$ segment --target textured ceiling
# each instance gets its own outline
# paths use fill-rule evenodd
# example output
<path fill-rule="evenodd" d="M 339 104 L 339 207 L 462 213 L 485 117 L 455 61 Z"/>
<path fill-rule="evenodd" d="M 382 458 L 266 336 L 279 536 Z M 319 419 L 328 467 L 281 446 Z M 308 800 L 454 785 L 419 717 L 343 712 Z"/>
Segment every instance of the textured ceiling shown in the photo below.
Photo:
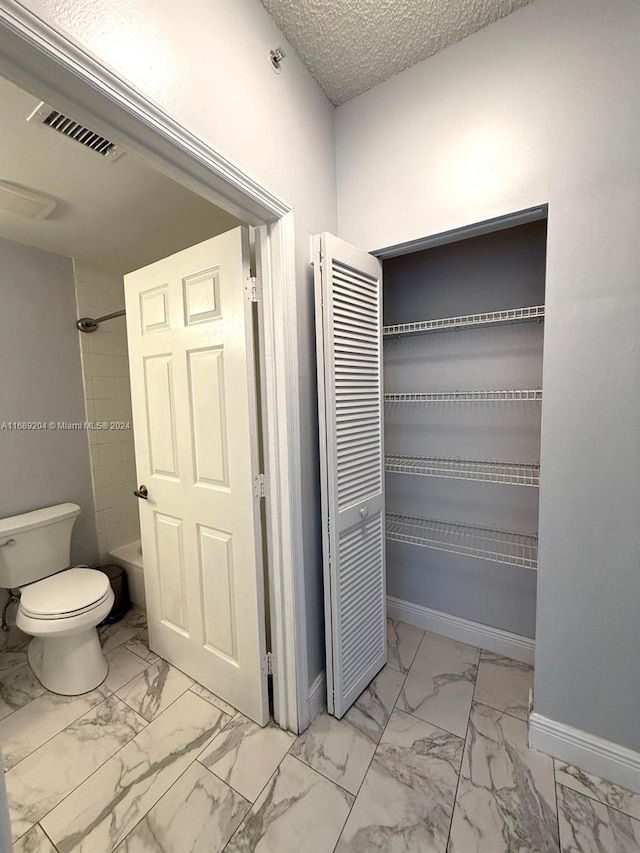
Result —
<path fill-rule="evenodd" d="M 298 54 L 334 104 L 343 103 L 403 70 L 527 4 L 530 0 L 261 0 Z"/>
<path fill-rule="evenodd" d="M 2 109 L 0 128 L 0 179 L 54 197 L 59 205 L 48 219 L 30 220 L 0 212 L 0 236 L 78 259 L 88 264 L 121 273 L 137 268 L 234 227 L 238 220 L 151 168 L 138 156 L 128 150 L 120 159 L 110 162 L 46 127 L 25 119 L 39 103 L 39 99 L 0 77 L 0 102 Z"/>

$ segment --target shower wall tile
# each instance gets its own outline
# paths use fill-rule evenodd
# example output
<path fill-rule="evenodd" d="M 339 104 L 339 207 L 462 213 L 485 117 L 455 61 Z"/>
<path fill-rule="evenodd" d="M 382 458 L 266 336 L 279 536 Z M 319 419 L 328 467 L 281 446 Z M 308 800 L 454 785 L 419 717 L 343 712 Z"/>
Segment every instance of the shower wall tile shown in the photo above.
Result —
<path fill-rule="evenodd" d="M 136 480 L 133 432 L 129 430 L 93 430 L 88 432 L 92 469 L 99 551 L 101 564 L 109 562 L 108 552 L 114 548 L 138 539 L 140 535 L 137 501 L 130 496 Z M 93 334 L 80 334 L 87 421 L 123 421 L 131 423 L 131 395 L 125 318 L 117 318 L 104 324 Z M 96 316 L 124 309 L 124 286 L 122 276 L 75 262 L 77 316 Z"/>

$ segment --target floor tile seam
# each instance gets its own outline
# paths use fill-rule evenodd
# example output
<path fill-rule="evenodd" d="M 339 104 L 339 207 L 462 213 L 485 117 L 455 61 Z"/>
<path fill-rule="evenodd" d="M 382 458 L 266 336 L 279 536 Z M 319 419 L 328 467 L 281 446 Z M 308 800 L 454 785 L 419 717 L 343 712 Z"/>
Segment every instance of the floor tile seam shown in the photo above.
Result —
<path fill-rule="evenodd" d="M 7 769 L 5 767 L 4 772 L 8 773 L 51 741 L 56 737 L 64 732 L 88 714 L 94 711 L 104 703 L 109 698 L 115 694 L 111 693 L 104 693 L 102 700 L 72 719 L 67 725 L 53 734 L 28 753 L 23 756 L 20 760 Z M 87 694 L 78 694 L 82 696 Z M 100 689 L 100 685 L 99 687 L 94 689 Z"/>
<path fill-rule="evenodd" d="M 252 803 L 235 789 L 216 774 L 200 762 L 199 758 L 195 757 L 189 764 L 176 780 L 172 784 L 161 796 L 157 802 L 152 806 L 141 816 L 139 820 L 120 841 L 118 846 L 125 842 L 136 830 L 148 816 L 151 811 L 158 803 L 162 797 L 166 796 L 182 779 L 189 770 L 196 764 L 201 768 L 207 771 L 219 781 L 220 781 L 241 797 L 249 805 L 248 814 L 251 809 Z"/>
<path fill-rule="evenodd" d="M 463 740 L 462 752 L 457 775 L 456 789 L 454 794 L 445 849 L 449 853 L 451 841 L 451 836 L 456 807 L 458 800 L 459 789 L 462 776 L 462 767 L 464 762 L 469 736 L 469 732 L 471 720 L 471 716 L 474 704 L 477 681 L 480 660 L 479 656 L 474 682 L 464 739 Z"/>
<path fill-rule="evenodd" d="M 396 705 L 393 710 L 398 710 L 405 714 L 406 714 L 421 722 L 425 723 L 441 730 L 442 731 L 463 741 L 466 736 L 466 728 L 464 736 L 445 728 L 442 724 L 433 722 L 425 719 L 410 711 L 407 711 L 403 708 Z"/>
<path fill-rule="evenodd" d="M 49 810 L 46 815 L 40 818 L 40 821 L 49 815 L 53 811 L 60 806 L 76 791 L 83 785 L 89 782 L 90 779 L 97 773 L 110 761 L 114 758 L 138 736 L 138 735 L 143 733 L 147 728 L 151 724 L 147 722 L 144 728 L 138 732 L 129 740 L 124 744 L 115 752 L 101 764 L 85 779 L 71 791 L 58 803 Z M 184 694 L 182 694 L 174 700 L 159 714 L 154 718 L 154 722 L 158 719 Z M 127 705 L 120 697 L 115 697 L 120 701 Z M 226 721 L 225 728 L 228 723 L 230 721 Z M 193 760 L 197 760 L 197 756 Z M 141 719 L 145 719 L 141 717 Z"/>
<path fill-rule="evenodd" d="M 558 784 L 556 776 L 556 772 L 555 761 L 551 758 L 553 778 L 553 788 L 555 805 L 556 815 L 556 823 L 559 853 L 561 853 L 560 819 L 559 818 L 560 810 L 559 805 L 558 788 Z"/>
<path fill-rule="evenodd" d="M 23 708 L 25 708 L 38 698 L 40 698 L 37 696 L 31 699 L 23 705 L 16 708 L 12 709 L 9 713 L 2 717 L 0 717 L 0 724 L 4 721 L 9 719 L 15 713 Z M 44 694 L 39 694 L 42 695 Z"/>
<path fill-rule="evenodd" d="M 236 717 L 241 716 L 241 712 L 237 711 L 236 713 L 231 715 L 209 702 L 203 697 L 198 696 L 198 698 L 206 702 L 218 711 L 224 716 L 229 718 L 224 725 L 202 748 L 198 753 L 195 760 L 199 760 L 204 753 L 222 733 L 224 733 Z"/>
<path fill-rule="evenodd" d="M 37 827 L 38 825 L 45 836 L 51 844 L 55 852 L 58 853 L 58 848 L 53 841 L 49 836 L 41 825 L 39 821 L 36 825 Z"/>
<path fill-rule="evenodd" d="M 334 780 L 329 778 L 321 771 L 313 767 L 306 762 L 301 758 L 295 755 L 291 754 L 290 757 L 297 762 L 301 764 L 308 769 L 322 777 L 322 778 L 349 795 L 349 797 L 353 798 L 353 802 L 349 808 L 347 818 L 350 813 L 352 807 L 355 802 L 357 795 L 352 792 L 347 790 L 343 785 L 341 785 Z M 275 775 L 276 770 L 270 779 Z M 260 798 L 256 798 L 256 802 Z M 346 824 L 346 818 L 345 821 Z"/>
<path fill-rule="evenodd" d="M 219 780 L 230 787 L 246 800 L 252 804 L 251 800 L 231 785 L 228 781 L 224 779 L 216 773 L 201 760 L 202 757 L 209 747 L 213 745 L 214 741 L 225 732 L 227 728 L 236 717 L 241 716 L 241 712 L 237 711 L 236 714 L 230 716 L 229 720 L 225 724 L 213 737 L 208 743 L 204 745 L 194 760 L 198 762 L 201 766 L 213 774 Z M 223 711 L 208 700 L 203 697 L 198 697 L 209 703 L 213 707 L 214 707 L 223 714 L 228 715 Z M 270 774 L 268 782 L 271 779 L 273 774 Z M 261 791 L 266 787 L 267 782 Z"/>
<path fill-rule="evenodd" d="M 243 819 L 225 846 L 225 851 L 227 846 L 235 835 L 240 832 L 241 828 L 249 818 L 249 817 L 252 812 L 255 805 L 268 787 L 280 769 L 285 757 L 289 754 L 289 750 L 287 752 L 268 779 L 252 803 L 250 800 L 250 807 Z M 295 755 L 290 757 L 295 758 Z"/>
<path fill-rule="evenodd" d="M 141 716 L 140 718 L 145 724 L 144 728 L 134 734 L 113 753 L 109 756 L 91 772 L 88 776 L 67 792 L 63 798 L 49 809 L 44 815 L 41 815 L 37 822 L 38 824 L 47 817 L 57 808 L 63 804 L 66 800 L 70 796 L 86 783 L 110 761 L 114 758 L 138 736 L 149 724 Z M 125 703 L 119 697 L 115 697 L 124 705 Z"/>
<path fill-rule="evenodd" d="M 402 668 L 402 666 L 397 666 L 390 662 L 387 662 L 386 666 L 387 666 L 394 671 L 402 675 L 406 678 L 410 671 L 412 667 L 415 660 L 417 653 L 417 649 L 416 652 L 413 656 L 410 664 L 406 668 Z"/>
<path fill-rule="evenodd" d="M 123 690 L 135 680 L 144 673 L 141 672 L 120 688 L 118 688 L 118 692 L 112 693 L 119 699 L 123 702 L 143 719 L 147 721 L 147 725 L 159 718 L 166 710 L 174 704 L 177 700 L 190 691 L 190 685 L 187 687 L 161 711 L 149 720 L 124 697 L 118 695 L 119 690 Z M 217 708 L 221 713 L 225 713 L 221 709 Z M 197 698 L 203 698 L 202 696 Z M 217 707 L 216 705 L 211 707 Z"/>
<path fill-rule="evenodd" d="M 405 677 L 407 676 L 416 659 L 418 652 L 426 634 L 426 631 L 423 629 L 418 629 L 422 631 L 422 635 L 419 642 L 416 647 L 416 649 L 412 657 L 411 661 L 409 665 L 404 673 Z"/>
<path fill-rule="evenodd" d="M 153 806 L 146 811 L 144 815 L 141 816 L 139 820 L 131 829 L 120 841 L 117 846 L 119 846 L 125 842 L 126 840 L 138 827 L 147 817 Z M 111 848 L 114 850 L 117 848 Z"/>
<path fill-rule="evenodd" d="M 39 694 L 38 696 L 33 697 L 27 702 L 17 708 L 12 708 L 8 714 L 0 718 L 0 723 L 8 718 L 17 711 L 29 705 L 33 701 L 43 694 Z M 30 669 L 28 662 L 18 666 L 3 675 L 12 675 L 21 670 L 26 670 Z M 0 676 L 0 689 L 2 685 L 2 676 Z M 42 686 L 40 682 L 37 683 Z M 44 687 L 43 690 L 47 690 Z M 0 654 L 2 654 L 1 650 Z"/>
<path fill-rule="evenodd" d="M 357 792 L 355 795 L 339 782 L 333 779 L 320 769 L 312 766 L 306 759 L 295 755 L 291 753 L 292 757 L 298 760 L 321 775 L 330 782 L 332 782 L 352 796 L 357 797 Z M 392 708 L 387 721 L 379 738 L 375 743 L 374 750 L 367 766 L 367 772 L 377 749 L 383 736 L 392 714 L 396 707 L 395 703 Z M 346 723 L 366 738 L 366 740 L 373 743 L 369 737 L 357 726 L 346 719 Z M 304 735 L 304 731 L 302 734 L 296 736 L 287 753 L 289 754 L 298 739 Z M 358 793 L 364 780 L 364 776 L 358 788 Z M 328 713 L 325 707 L 323 713 Z M 309 727 L 313 724 L 313 720 Z M 364 775 L 366 776 L 366 771 Z"/>
<path fill-rule="evenodd" d="M 401 708 L 395 707 L 393 711 L 399 711 L 400 713 L 410 717 L 418 722 L 429 726 L 445 734 L 455 738 L 464 744 L 466 736 L 466 729 L 464 736 L 444 728 L 441 724 L 432 722 L 424 719 Z"/>
<path fill-rule="evenodd" d="M 289 755 L 310 769 L 322 776 L 323 778 L 332 783 L 351 796 L 355 796 L 352 791 L 350 791 L 342 784 L 329 776 L 322 770 L 313 766 L 304 758 L 294 754 L 291 751 L 292 746 L 283 758 L 277 769 L 281 766 L 280 765 L 286 756 Z M 270 777 L 270 781 L 272 777 Z"/>
<path fill-rule="evenodd" d="M 158 660 L 150 661 L 141 654 L 128 646 L 127 643 L 131 642 L 136 637 L 132 637 L 127 640 L 119 646 L 116 646 L 115 649 L 108 652 L 106 654 L 111 654 L 112 651 L 123 646 L 130 652 L 143 661 L 149 666 L 159 662 Z M 163 659 L 157 656 L 159 660 Z M 154 651 L 152 654 L 156 654 Z"/>
<path fill-rule="evenodd" d="M 557 778 L 555 770 L 555 762 L 554 764 L 554 778 L 555 786 L 568 790 L 577 795 L 599 804 L 618 813 L 627 817 L 631 820 L 639 824 L 640 824 L 640 817 L 636 817 L 625 811 L 592 795 L 583 792 L 557 781 Z"/>
<path fill-rule="evenodd" d="M 418 657 L 418 653 L 421 647 L 422 643 L 428 632 L 424 630 L 424 635 L 422 640 L 417 649 L 413 659 L 411 665 L 406 672 L 402 673 L 405 679 L 396 703 L 395 707 L 396 707 L 403 689 L 409 676 L 412 675 L 412 672 L 417 663 Z M 474 695 L 477 681 L 480 663 L 480 659 L 482 650 L 479 647 L 469 646 L 479 652 L 478 659 L 474 666 L 475 666 L 475 673 L 473 679 Z M 471 682 L 471 678 L 467 680 Z M 435 635 L 439 637 L 442 635 Z M 405 709 L 400 708 L 401 711 Z M 459 642 L 457 641 L 451 641 L 454 642 Z M 468 644 L 462 644 L 465 645 L 470 645 Z"/>
<path fill-rule="evenodd" d="M 486 702 L 479 701 L 474 698 L 472 701 L 472 707 L 475 705 L 483 706 L 503 715 L 508 716 L 512 719 L 517 720 L 527 726 L 527 731 L 529 726 L 529 722 L 528 718 L 524 719 L 502 709 L 494 707 Z"/>
<path fill-rule="evenodd" d="M 236 836 L 240 834 L 243 827 L 248 821 L 254 809 L 255 805 L 260 799 L 278 772 L 285 758 L 290 755 L 291 758 L 297 761 L 307 768 L 317 773 L 328 781 L 333 782 L 333 780 L 328 779 L 324 774 L 307 764 L 304 760 L 298 758 L 290 753 L 290 748 L 270 776 L 265 784 L 253 802 L 244 797 L 250 804 L 249 809 L 236 829 L 223 848 L 222 853 L 226 852 L 228 847 Z M 216 776 L 216 778 L 220 778 L 210 768 L 206 768 Z M 338 785 L 343 790 L 347 790 Z"/>
<path fill-rule="evenodd" d="M 484 654 L 493 656 L 494 657 L 501 658 L 512 662 L 519 667 L 525 667 L 533 671 L 535 667 L 534 668 L 534 664 L 530 664 L 525 661 L 522 661 L 512 657 L 487 649 L 483 647 L 474 647 L 476 648 L 480 648 L 481 654 L 481 659 Z M 500 664 L 495 664 L 498 666 Z"/>
<path fill-rule="evenodd" d="M 195 695 L 204 700 L 214 707 L 226 714 L 230 713 L 222 708 L 213 701 L 197 693 L 193 688 L 195 686 L 204 687 L 198 683 L 195 679 L 188 689 Z M 230 715 L 232 719 L 236 716 L 241 713 L 239 710 L 234 708 L 234 713 Z M 222 702 L 226 701 L 219 697 Z M 225 703 L 229 705 L 231 703 Z"/>
<path fill-rule="evenodd" d="M 110 637 L 103 643 L 98 632 L 101 647 L 103 651 L 103 654 L 108 654 L 131 640 L 135 639 L 137 637 L 143 632 L 149 628 L 146 627 L 140 627 L 136 632 L 136 633 L 117 643 L 111 648 L 106 652 L 104 652 L 104 646 Z M 113 636 L 117 636 L 118 632 L 114 632 Z M 125 630 L 123 627 L 118 630 Z"/>
<path fill-rule="evenodd" d="M 148 814 L 157 804 L 162 797 L 171 788 L 174 783 L 168 787 L 168 788 L 160 792 L 156 799 L 151 803 L 135 826 L 148 815 Z M 124 840 L 128 836 L 134 827 L 128 832 L 119 840 L 115 846 L 110 846 L 100 853 L 112 853 Z M 117 750 L 119 751 L 112 756 L 102 765 L 93 772 L 90 776 L 94 776 L 106 763 L 117 755 L 121 750 Z M 190 767 L 198 758 L 194 758 L 188 765 Z M 66 798 L 57 805 L 60 806 L 71 794 L 71 792 Z M 130 740 L 127 744 L 123 745 L 124 746 L 120 749 L 124 749 L 131 742 Z M 91 777 L 88 777 L 84 782 L 88 782 Z M 131 788 L 134 783 L 132 783 L 127 787 Z M 74 790 L 77 790 L 83 783 Z M 178 778 L 183 775 L 181 773 Z M 184 772 L 186 772 L 187 767 Z M 56 850 L 58 849 L 56 846 Z"/>
<path fill-rule="evenodd" d="M 114 690 L 110 690 L 109 695 L 116 696 L 123 701 L 122 697 L 118 696 L 119 691 L 123 690 L 129 686 L 147 670 L 152 664 L 146 661 L 147 666 L 123 684 L 119 686 Z M 140 660 L 144 660 L 141 657 Z"/>
<path fill-rule="evenodd" d="M 256 797 L 255 800 L 251 800 L 246 794 L 244 794 L 235 787 L 227 780 L 223 778 L 211 768 L 204 764 L 199 755 L 192 763 L 198 763 L 200 767 L 204 769 L 219 781 L 229 788 L 246 802 L 248 802 L 250 809 L 263 792 L 265 788 L 271 780 L 275 772 L 279 769 L 281 762 L 278 765 Z"/>
<path fill-rule="evenodd" d="M 390 722 L 393 713 L 396 709 L 398 700 L 404 686 L 409 671 L 402 673 L 404 679 L 397 697 L 391 709 L 387 720 L 379 738 L 376 744 L 373 752 L 361 781 L 355 794 L 349 792 L 353 797 L 353 801 L 349 807 L 346 818 L 332 852 L 334 853 L 338 846 L 349 818 L 358 798 L 370 769 Z M 343 790 L 347 790 L 340 786 Z"/>

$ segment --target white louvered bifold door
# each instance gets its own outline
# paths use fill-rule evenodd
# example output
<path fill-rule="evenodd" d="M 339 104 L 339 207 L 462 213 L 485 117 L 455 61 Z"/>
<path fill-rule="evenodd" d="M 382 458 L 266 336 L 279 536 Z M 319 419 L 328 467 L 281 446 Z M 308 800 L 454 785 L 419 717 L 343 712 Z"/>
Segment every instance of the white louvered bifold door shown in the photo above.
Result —
<path fill-rule="evenodd" d="M 386 661 L 385 550 L 382 385 L 382 264 L 374 257 L 325 232 L 315 239 L 315 276 L 323 530 L 324 585 L 327 659 L 327 703 L 329 712 L 341 718 Z"/>

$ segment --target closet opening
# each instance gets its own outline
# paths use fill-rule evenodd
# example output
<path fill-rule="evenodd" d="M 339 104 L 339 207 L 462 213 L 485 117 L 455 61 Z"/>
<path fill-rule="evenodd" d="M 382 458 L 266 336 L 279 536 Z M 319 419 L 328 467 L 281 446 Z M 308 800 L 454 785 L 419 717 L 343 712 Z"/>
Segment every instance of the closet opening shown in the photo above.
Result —
<path fill-rule="evenodd" d="M 386 567 L 389 614 L 437 630 L 434 621 L 458 640 L 464 622 L 532 639 L 535 631 L 538 501 L 541 480 L 540 457 L 547 223 L 545 206 L 511 216 L 375 253 L 383 260 L 384 446 L 386 481 Z M 522 644 L 520 658 L 532 664 L 533 645 Z M 512 647 L 509 656 L 519 657 Z"/>

